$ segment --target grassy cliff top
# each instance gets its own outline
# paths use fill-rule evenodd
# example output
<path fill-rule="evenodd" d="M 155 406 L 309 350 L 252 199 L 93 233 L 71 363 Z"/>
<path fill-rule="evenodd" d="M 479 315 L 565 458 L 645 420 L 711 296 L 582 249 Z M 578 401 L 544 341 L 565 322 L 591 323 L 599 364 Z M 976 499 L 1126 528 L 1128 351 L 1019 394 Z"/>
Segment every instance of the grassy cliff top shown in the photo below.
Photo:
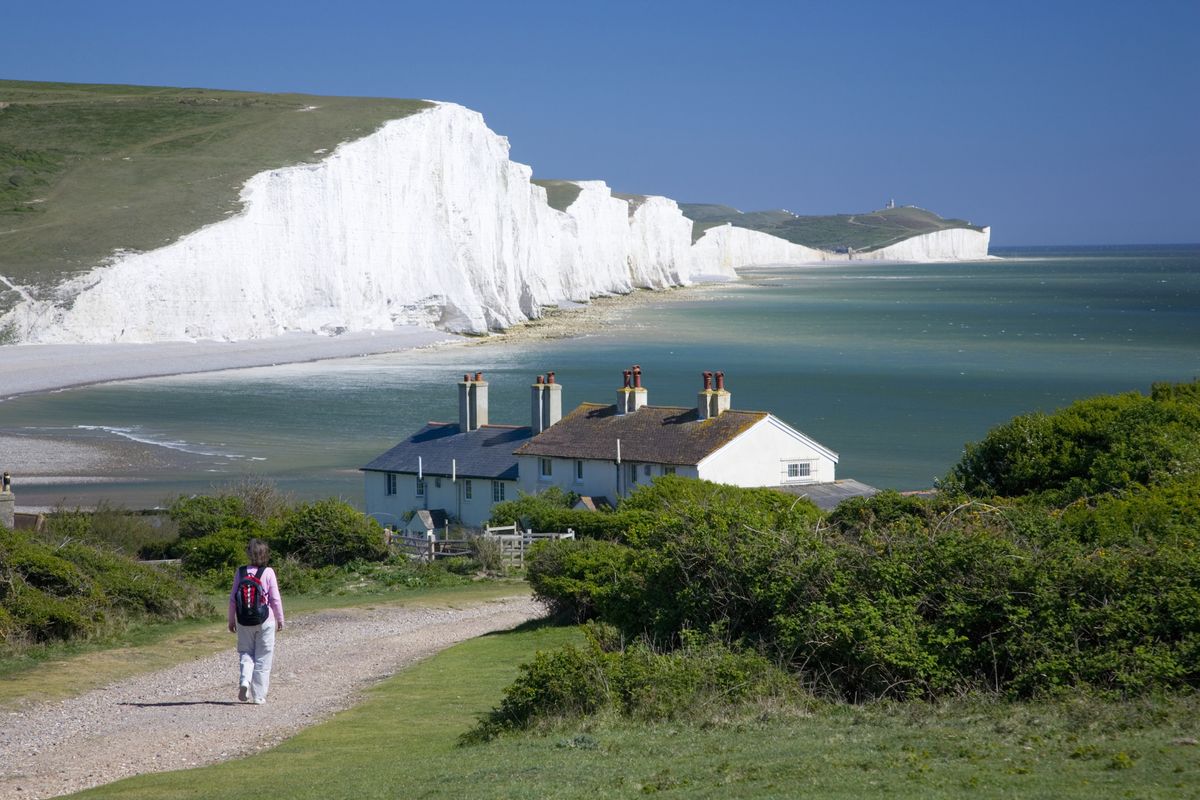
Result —
<path fill-rule="evenodd" d="M 709 204 L 681 204 L 680 208 L 687 217 L 693 220 L 693 236 L 696 240 L 709 228 L 727 223 L 773 235 L 801 245 L 832 251 L 844 251 L 850 248 L 859 251 L 878 249 L 917 235 L 953 228 L 964 228 L 979 231 L 983 228 L 960 219 L 947 219 L 915 206 L 907 206 L 879 210 L 867 213 L 812 216 L 798 216 L 783 210 L 751 212 L 741 212 L 729 206 Z"/>
<path fill-rule="evenodd" d="M 565 212 L 570 205 L 574 203 L 581 193 L 582 189 L 577 183 L 568 180 L 548 179 L 532 179 L 533 183 L 546 189 L 548 205 L 557 210 Z"/>
<path fill-rule="evenodd" d="M 319 160 L 341 143 L 366 136 L 388 121 L 406 116 L 431 106 L 419 100 L 331 97 L 180 88 L 0 81 L 0 273 L 18 283 L 41 287 L 99 263 L 118 249 L 145 250 L 159 247 L 237 210 L 241 185 L 257 172 Z M 0 312 L 16 298 L 0 296 Z"/>

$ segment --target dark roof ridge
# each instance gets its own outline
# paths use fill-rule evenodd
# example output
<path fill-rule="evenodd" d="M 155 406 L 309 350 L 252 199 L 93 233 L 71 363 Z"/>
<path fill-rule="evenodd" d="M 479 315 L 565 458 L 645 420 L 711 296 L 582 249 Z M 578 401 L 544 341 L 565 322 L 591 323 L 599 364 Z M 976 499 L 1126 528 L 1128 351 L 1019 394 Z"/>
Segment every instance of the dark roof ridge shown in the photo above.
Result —
<path fill-rule="evenodd" d="M 695 406 L 666 405 L 647 404 L 641 408 L 651 409 L 686 411 L 695 409 Z M 731 408 L 721 413 L 740 413 L 762 415 L 769 415 L 773 412 L 759 410 L 736 408 Z M 587 406 L 597 408 L 615 408 L 617 404 L 611 403 L 599 403 L 587 401 L 580 403 L 578 407 Z M 636 412 L 627 412 L 626 416 L 637 413 Z"/>

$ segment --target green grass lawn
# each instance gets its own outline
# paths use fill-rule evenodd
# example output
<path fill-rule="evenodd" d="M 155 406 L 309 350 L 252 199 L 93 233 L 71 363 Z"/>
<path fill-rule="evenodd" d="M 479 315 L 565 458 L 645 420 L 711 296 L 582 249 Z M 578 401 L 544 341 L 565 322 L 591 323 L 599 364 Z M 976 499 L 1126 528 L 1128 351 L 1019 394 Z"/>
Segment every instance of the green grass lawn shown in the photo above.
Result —
<path fill-rule="evenodd" d="M 367 135 L 389 120 L 403 117 L 430 106 L 424 101 L 258 93 L 179 88 L 0 81 L 0 273 L 20 284 L 43 287 L 99 262 L 118 249 L 151 250 L 236 211 L 241 184 L 260 171 L 318 160 L 340 143 Z M 0 313 L 15 300 L 14 293 L 0 294 Z"/>
<path fill-rule="evenodd" d="M 16 707 L 25 702 L 63 699 L 138 674 L 160 669 L 234 647 L 231 635 L 227 632 L 224 610 L 228 595 L 223 593 L 210 598 L 220 613 L 210 619 L 156 624 L 136 624 L 114 636 L 99 640 L 50 645 L 0 657 L 0 710 Z M 482 581 L 474 584 L 439 588 L 404 589 L 357 594 L 304 595 L 285 597 L 285 610 L 290 619 L 309 611 L 333 608 L 389 605 L 459 607 L 502 597 L 528 594 L 528 586 L 522 581 Z"/>
<path fill-rule="evenodd" d="M 506 737 L 484 745 L 457 747 L 457 737 L 499 699 L 499 694 L 533 652 L 581 638 L 574 629 L 528 625 L 516 632 L 486 636 L 459 645 L 407 670 L 369 692 L 365 703 L 256 756 L 202 769 L 137 777 L 80 794 L 85 797 L 154 798 L 227 798 L 257 784 L 287 798 L 626 798 L 654 794 L 684 798 L 1087 798 L 1189 798 L 1200 790 L 1199 703 L 1195 697 L 1129 702 L 1083 700 L 1014 704 L 959 701 L 933 705 L 915 703 L 858 707 L 814 703 L 808 710 L 706 724 L 641 724 L 618 720 L 572 722 L 545 733 Z"/>

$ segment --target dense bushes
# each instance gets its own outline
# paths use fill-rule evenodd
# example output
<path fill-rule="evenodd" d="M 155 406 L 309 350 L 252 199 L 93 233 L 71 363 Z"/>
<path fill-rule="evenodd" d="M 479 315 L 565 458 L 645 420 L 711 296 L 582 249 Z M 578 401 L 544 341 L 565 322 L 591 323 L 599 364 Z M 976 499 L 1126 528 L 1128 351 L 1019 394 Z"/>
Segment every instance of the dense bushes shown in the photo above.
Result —
<path fill-rule="evenodd" d="M 627 637 L 645 636 L 662 647 L 678 643 L 690 631 L 709 631 L 762 649 L 792 666 L 804 684 L 848 698 L 934 696 L 966 690 L 988 690 L 1023 696 L 1059 687 L 1085 685 L 1128 693 L 1164 687 L 1200 686 L 1200 556 L 1195 529 L 1171 524 L 1154 533 L 1150 524 L 1125 537 L 1105 522 L 1102 547 L 1096 545 L 1098 520 L 1111 519 L 1106 507 L 1057 515 L 1016 505 L 1003 507 L 921 500 L 888 493 L 843 504 L 821 527 L 763 528 L 746 523 L 746 508 L 726 512 L 684 513 L 678 521 L 665 522 L 636 544 L 559 542 L 539 548 L 530 560 L 529 577 L 536 593 L 569 614 L 596 617 L 619 626 Z M 1120 513 L 1142 513 L 1125 502 Z M 1195 493 L 1175 500 L 1182 508 Z"/>
<path fill-rule="evenodd" d="M 168 620 L 204 616 L 213 610 L 188 584 L 154 568 L 137 564 L 125 556 L 78 542 L 54 543 L 31 534 L 0 529 L 0 637 L 9 645 L 90 636 L 102 633 L 128 619 L 148 618 Z"/>
<path fill-rule="evenodd" d="M 714 642 L 690 644 L 673 652 L 659 653 L 641 643 L 618 649 L 602 648 L 600 639 L 608 638 L 602 629 L 598 639 L 593 629 L 586 647 L 568 646 L 555 651 L 538 653 L 532 662 L 521 667 L 521 676 L 505 690 L 503 701 L 460 740 L 464 743 L 485 741 L 507 731 L 527 729 L 537 722 L 608 711 L 639 720 L 685 719 L 707 721 L 733 707 L 754 703 L 764 704 L 796 695 L 795 683 L 768 660 L 755 653 L 734 650 Z"/>
<path fill-rule="evenodd" d="M 946 478 L 947 487 L 979 496 L 1005 496 L 1040 495 L 1057 504 L 1138 485 L 1157 485 L 1200 473 L 1200 382 L 1179 385 L 1155 384 L 1149 397 L 1138 393 L 1098 397 L 1080 401 L 1049 415 L 1037 413 L 1020 416 L 992 430 L 981 442 L 967 445 L 963 457 Z"/>
<path fill-rule="evenodd" d="M 294 556 L 302 562 L 312 566 L 332 564 L 341 565 L 353 560 L 381 560 L 387 556 L 382 529 L 376 521 L 341 501 L 330 499 L 296 506 L 284 516 L 273 538 L 274 547 L 282 554 Z"/>
<path fill-rule="evenodd" d="M 186 571 L 193 575 L 224 574 L 245 562 L 245 547 L 252 537 L 268 540 L 277 558 L 290 557 L 299 564 L 309 567 L 343 565 L 356 560 L 379 561 L 387 557 L 382 530 L 375 521 L 346 503 L 333 499 L 292 505 L 279 501 L 264 491 L 246 492 L 243 486 L 237 494 L 180 498 L 171 504 L 168 513 L 178 527 L 179 539 L 170 549 L 170 553 L 182 557 Z"/>

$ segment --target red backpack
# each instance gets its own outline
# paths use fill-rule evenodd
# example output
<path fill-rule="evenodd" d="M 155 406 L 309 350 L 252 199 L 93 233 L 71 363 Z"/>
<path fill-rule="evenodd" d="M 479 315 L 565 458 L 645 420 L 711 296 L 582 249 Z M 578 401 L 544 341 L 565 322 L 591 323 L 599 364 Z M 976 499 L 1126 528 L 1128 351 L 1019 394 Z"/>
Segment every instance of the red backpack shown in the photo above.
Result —
<path fill-rule="evenodd" d="M 260 625 L 269 618 L 268 593 L 261 579 L 266 567 L 259 567 L 257 575 L 248 575 L 248 565 L 239 568 L 235 594 L 235 605 L 237 622 L 244 626 L 253 626 Z"/>

